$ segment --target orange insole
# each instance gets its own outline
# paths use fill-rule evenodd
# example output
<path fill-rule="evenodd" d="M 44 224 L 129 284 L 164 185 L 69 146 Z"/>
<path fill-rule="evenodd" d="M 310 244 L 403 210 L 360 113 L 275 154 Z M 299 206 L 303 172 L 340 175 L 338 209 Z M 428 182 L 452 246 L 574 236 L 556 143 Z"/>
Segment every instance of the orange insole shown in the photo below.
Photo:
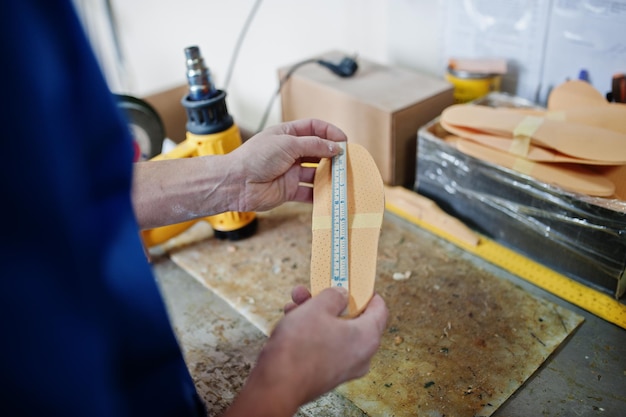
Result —
<path fill-rule="evenodd" d="M 384 187 L 380 173 L 371 155 L 363 146 L 353 143 L 347 143 L 347 191 L 348 213 L 348 278 L 349 302 L 345 317 L 357 317 L 365 308 L 373 295 L 376 273 L 378 243 L 384 212 Z M 323 159 L 317 167 L 314 182 L 314 195 L 312 219 L 311 290 L 313 296 L 331 285 L 332 233 L 332 164 L 330 159 Z"/>

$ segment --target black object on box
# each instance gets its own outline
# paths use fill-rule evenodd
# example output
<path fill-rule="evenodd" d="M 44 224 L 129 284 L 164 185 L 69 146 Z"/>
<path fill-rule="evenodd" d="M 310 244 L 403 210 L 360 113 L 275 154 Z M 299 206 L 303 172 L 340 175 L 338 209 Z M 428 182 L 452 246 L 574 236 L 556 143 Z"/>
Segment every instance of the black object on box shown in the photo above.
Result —
<path fill-rule="evenodd" d="M 566 276 L 619 298 L 623 295 L 626 289 L 626 202 L 582 196 L 536 180 L 530 176 L 466 155 L 441 139 L 445 133 L 436 119 L 419 129 L 415 190 L 437 202 L 441 207 L 484 235 Z M 498 93 L 496 102 L 504 100 L 504 105 L 514 105 L 513 98 L 509 100 Z M 487 105 L 495 105 L 492 99 Z"/>

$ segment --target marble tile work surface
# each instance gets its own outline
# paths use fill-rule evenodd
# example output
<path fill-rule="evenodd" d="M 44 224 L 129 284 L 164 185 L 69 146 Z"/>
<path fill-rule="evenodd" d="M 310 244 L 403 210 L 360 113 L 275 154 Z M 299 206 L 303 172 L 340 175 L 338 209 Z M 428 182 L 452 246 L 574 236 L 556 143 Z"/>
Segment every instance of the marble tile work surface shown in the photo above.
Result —
<path fill-rule="evenodd" d="M 186 362 L 199 394 L 205 403 L 209 417 L 220 416 L 230 404 L 241 388 L 266 340 L 267 336 L 231 307 L 222 299 L 204 287 L 187 273 L 167 258 L 161 258 L 154 263 L 153 269 L 165 300 L 174 329 L 184 353 Z M 331 392 L 302 407 L 295 417 L 365 417 L 364 413 L 350 401 L 336 392 Z"/>
<path fill-rule="evenodd" d="M 384 297 L 390 310 L 390 317 L 381 348 L 373 359 L 371 372 L 364 378 L 343 385 L 336 390 L 333 404 L 345 398 L 370 416 L 490 416 L 522 385 L 583 321 L 581 316 L 565 308 L 535 296 L 511 282 L 495 275 L 493 270 L 483 267 L 461 250 L 386 212 L 379 245 L 376 291 Z M 168 249 L 171 260 L 238 313 L 234 320 L 246 320 L 251 324 L 245 336 L 228 335 L 228 326 L 217 330 L 214 341 L 201 348 L 201 355 L 189 349 L 186 354 L 195 379 L 204 372 L 200 368 L 212 360 L 207 352 L 213 348 L 218 361 L 230 363 L 219 355 L 236 355 L 238 363 L 245 363 L 238 377 L 223 375 L 227 388 L 236 391 L 262 343 L 263 338 L 280 318 L 291 289 L 296 284 L 308 284 L 311 238 L 310 224 L 311 206 L 291 202 L 269 212 L 259 214 L 259 231 L 250 238 L 236 243 L 212 239 L 206 229 L 190 230 L 184 243 L 178 242 Z M 233 351 L 218 343 L 231 336 L 239 339 Z M 212 394 L 205 389 L 205 397 L 212 401 Z M 195 382 L 202 391 L 200 376 Z"/>

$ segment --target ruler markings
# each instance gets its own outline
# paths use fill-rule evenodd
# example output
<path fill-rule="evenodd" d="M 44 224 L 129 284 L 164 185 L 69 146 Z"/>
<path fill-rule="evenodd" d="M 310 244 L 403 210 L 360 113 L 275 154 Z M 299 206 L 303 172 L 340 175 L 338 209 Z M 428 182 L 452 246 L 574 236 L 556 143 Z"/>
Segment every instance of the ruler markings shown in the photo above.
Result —
<path fill-rule="evenodd" d="M 331 286 L 343 287 L 349 290 L 348 249 L 348 209 L 347 186 L 347 151 L 345 142 L 338 142 L 343 151 L 332 159 L 332 225 L 331 278 Z"/>

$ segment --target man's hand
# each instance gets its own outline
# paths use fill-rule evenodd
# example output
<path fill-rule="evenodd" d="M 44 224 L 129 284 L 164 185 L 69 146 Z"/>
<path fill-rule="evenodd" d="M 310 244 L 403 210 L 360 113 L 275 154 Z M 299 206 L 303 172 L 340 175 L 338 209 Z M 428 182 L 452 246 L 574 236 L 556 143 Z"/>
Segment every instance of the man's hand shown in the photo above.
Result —
<path fill-rule="evenodd" d="M 316 168 L 300 166 L 304 162 L 318 162 L 322 158 L 331 158 L 340 152 L 340 147 L 335 143 L 347 140 L 346 135 L 335 126 L 319 120 L 312 119 L 290 122 L 268 128 L 251 138 L 229 155 L 234 159 L 233 165 L 241 168 L 241 175 L 244 185 L 240 194 L 239 205 L 235 210 L 240 211 L 266 211 L 288 201 L 312 202 L 312 188 L 301 184 L 312 184 Z"/>
<path fill-rule="evenodd" d="M 371 358 L 378 348 L 387 320 L 388 312 L 383 299 L 375 294 L 363 314 L 353 319 L 345 319 L 338 317 L 347 305 L 347 292 L 334 288 L 328 288 L 312 299 L 304 287 L 297 287 L 292 294 L 293 302 L 286 306 L 286 316 L 279 322 L 265 346 L 241 393 L 226 416 L 251 415 L 292 416 L 298 407 L 333 389 L 341 383 L 363 376 L 368 372 Z"/>
<path fill-rule="evenodd" d="M 319 120 L 299 120 L 268 128 L 256 135 L 228 154 L 134 163 L 132 199 L 137 219 L 142 230 L 203 217 L 229 211 L 266 211 L 288 201 L 312 201 L 312 187 L 304 185 L 313 182 L 315 168 L 300 166 L 304 162 L 318 162 L 322 158 L 329 158 L 339 153 L 340 149 L 336 142 L 345 141 L 347 136 L 336 127 Z"/>

